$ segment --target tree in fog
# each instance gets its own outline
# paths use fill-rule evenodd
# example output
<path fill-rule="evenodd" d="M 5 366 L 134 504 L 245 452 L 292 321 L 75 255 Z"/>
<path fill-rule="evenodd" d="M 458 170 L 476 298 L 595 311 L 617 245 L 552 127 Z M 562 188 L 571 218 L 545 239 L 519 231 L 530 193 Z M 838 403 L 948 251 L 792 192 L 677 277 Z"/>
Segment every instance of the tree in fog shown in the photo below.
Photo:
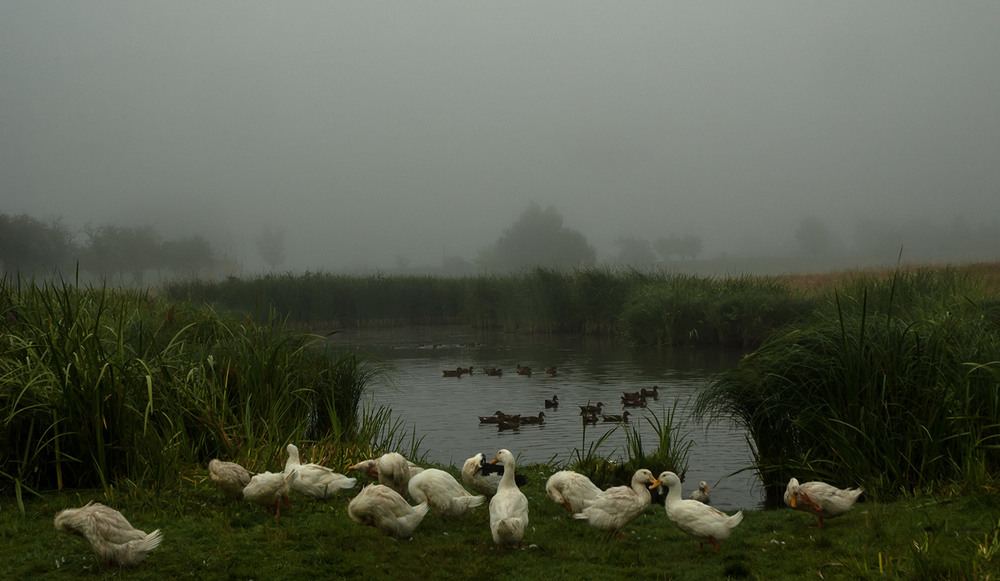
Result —
<path fill-rule="evenodd" d="M 801 220 L 795 231 L 795 239 L 802 254 L 812 257 L 827 256 L 833 254 L 838 244 L 836 237 L 827 227 L 825 223 L 816 216 L 809 216 Z"/>
<path fill-rule="evenodd" d="M 0 213 L 0 273 L 20 273 L 28 275 L 55 273 L 70 263 L 75 249 L 70 232 L 57 221 L 46 224 L 27 215 L 11 216 Z"/>
<path fill-rule="evenodd" d="M 653 251 L 651 243 L 648 240 L 632 236 L 621 236 L 614 241 L 615 245 L 619 247 L 619 251 L 614 260 L 617 264 L 624 264 L 636 266 L 647 266 L 656 263 L 656 256 Z"/>
<path fill-rule="evenodd" d="M 486 270 L 502 272 L 537 266 L 557 268 L 572 268 L 594 265 L 596 258 L 596 250 L 587 243 L 585 236 L 578 231 L 563 226 L 563 217 L 551 205 L 544 210 L 536 203 L 531 203 L 512 226 L 506 230 L 495 243 L 479 252 L 477 263 Z"/>
<path fill-rule="evenodd" d="M 130 273 L 135 284 L 142 285 L 145 270 L 160 268 L 162 260 L 159 237 L 151 226 L 124 227 L 111 225 L 107 225 L 96 228 L 87 227 L 85 231 L 89 240 L 81 266 L 85 269 L 104 277 L 116 274 Z"/>
<path fill-rule="evenodd" d="M 272 270 L 274 270 L 285 262 L 286 258 L 285 239 L 285 235 L 284 231 L 269 226 L 264 228 L 261 232 L 254 240 L 255 246 L 261 258 L 268 266 Z"/>
<path fill-rule="evenodd" d="M 210 244 L 203 236 L 199 235 L 179 240 L 162 242 L 162 266 L 175 274 L 196 277 L 201 270 L 210 268 L 213 264 L 214 258 Z"/>
<path fill-rule="evenodd" d="M 653 242 L 652 247 L 660 256 L 662 260 L 669 261 L 675 256 L 679 259 L 688 259 L 692 260 L 696 258 L 701 254 L 703 247 L 703 243 L 701 237 L 693 235 L 688 235 L 680 236 L 673 234 L 668 237 L 660 238 Z"/>

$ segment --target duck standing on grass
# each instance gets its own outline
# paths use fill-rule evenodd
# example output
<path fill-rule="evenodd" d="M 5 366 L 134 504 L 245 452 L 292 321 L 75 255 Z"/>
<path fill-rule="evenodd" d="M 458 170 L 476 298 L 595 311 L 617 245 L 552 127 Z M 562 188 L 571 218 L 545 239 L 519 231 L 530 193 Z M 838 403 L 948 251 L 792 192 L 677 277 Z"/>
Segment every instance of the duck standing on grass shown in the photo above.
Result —
<path fill-rule="evenodd" d="M 339 491 L 353 488 L 357 480 L 335 472 L 330 468 L 314 463 L 300 464 L 298 447 L 290 443 L 286 448 L 289 455 L 283 473 L 296 472 L 296 476 L 290 488 L 301 494 L 319 499 L 326 499 L 333 498 Z"/>
<path fill-rule="evenodd" d="M 275 510 L 275 518 L 279 518 L 281 505 L 290 506 L 289 495 L 289 490 L 297 475 L 295 471 L 287 473 L 273 473 L 268 471 L 254 475 L 243 491 L 244 499 L 248 501 L 265 507 L 269 512 L 272 505 Z"/>
<path fill-rule="evenodd" d="M 667 497 L 665 502 L 666 516 L 673 522 L 685 533 L 699 540 L 698 550 L 706 542 L 711 542 L 717 552 L 720 548 L 720 542 L 728 538 L 734 528 L 742 522 L 743 518 L 742 510 L 731 516 L 699 501 L 682 498 L 680 478 L 674 472 L 664 471 L 658 478 L 659 483 L 668 487 Z"/>
<path fill-rule="evenodd" d="M 490 526 L 493 539 L 497 545 L 509 547 L 519 547 L 529 520 L 529 509 L 527 499 L 517 486 L 515 479 L 515 459 L 512 453 L 505 449 L 500 449 L 490 464 L 500 463 L 505 467 L 497 491 L 490 503 Z"/>
<path fill-rule="evenodd" d="M 452 475 L 442 470 L 430 468 L 411 478 L 408 484 L 409 497 L 415 502 L 428 504 L 437 514 L 447 517 L 459 517 L 485 502 L 485 495 L 473 495 L 464 489 Z"/>
<path fill-rule="evenodd" d="M 546 494 L 555 502 L 563 506 L 571 513 L 580 512 L 585 508 L 587 501 L 592 501 L 603 491 L 585 475 L 569 470 L 562 470 L 551 475 L 546 483 Z"/>
<path fill-rule="evenodd" d="M 791 478 L 786 488 L 783 498 L 785 504 L 789 507 L 816 515 L 818 519 L 817 528 L 822 528 L 824 517 L 833 518 L 841 515 L 850 510 L 863 492 L 862 488 L 848 489 L 840 489 L 823 482 L 813 481 L 800 484 L 796 478 Z"/>
<path fill-rule="evenodd" d="M 211 459 L 208 466 L 211 479 L 218 484 L 220 488 L 227 497 L 233 500 L 239 501 L 243 500 L 243 490 L 251 479 L 251 475 L 244 467 L 237 463 L 221 461 L 217 459 Z"/>
<path fill-rule="evenodd" d="M 55 517 L 54 522 L 55 528 L 60 532 L 77 535 L 86 539 L 97 556 L 109 565 L 134 566 L 144 560 L 148 553 L 160 545 L 162 538 L 162 533 L 158 529 L 148 534 L 133 527 L 121 513 L 100 503 L 89 502 L 85 507 L 61 510 Z"/>
<path fill-rule="evenodd" d="M 653 489 L 659 484 L 648 469 L 639 469 L 634 474 L 629 486 L 616 486 L 603 491 L 591 500 L 584 501 L 584 509 L 573 515 L 574 519 L 585 520 L 592 526 L 601 530 L 615 534 L 618 538 L 622 538 L 622 529 L 641 514 L 650 506 L 651 496 L 646 484 L 652 484 Z"/>
<path fill-rule="evenodd" d="M 348 506 L 348 515 L 356 523 L 374 528 L 384 535 L 396 538 L 409 538 L 428 512 L 428 503 L 422 503 L 416 506 L 409 505 L 406 500 L 393 489 L 381 484 L 370 484 L 351 500 Z"/>

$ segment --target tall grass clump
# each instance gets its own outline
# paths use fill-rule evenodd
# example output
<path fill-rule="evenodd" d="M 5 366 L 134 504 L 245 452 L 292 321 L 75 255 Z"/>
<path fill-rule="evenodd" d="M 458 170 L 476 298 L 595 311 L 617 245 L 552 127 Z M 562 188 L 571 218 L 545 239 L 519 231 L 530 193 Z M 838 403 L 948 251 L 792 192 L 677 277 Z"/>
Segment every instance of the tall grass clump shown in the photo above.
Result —
<path fill-rule="evenodd" d="M 746 348 L 756 346 L 772 331 L 805 316 L 814 306 L 811 299 L 795 294 L 781 279 L 765 277 L 743 277 L 718 280 L 693 276 L 677 275 L 665 280 L 657 280 L 637 287 L 626 301 L 621 318 L 626 336 L 634 343 L 642 345 L 715 345 Z"/>
<path fill-rule="evenodd" d="M 841 485 L 864 486 L 867 492 L 884 498 L 943 485 L 972 486 L 987 485 L 1000 468 L 1000 340 L 996 304 L 977 282 L 950 269 L 917 271 L 879 280 L 863 277 L 831 292 L 826 302 L 800 328 L 789 328 L 746 357 L 738 367 L 724 373 L 700 395 L 698 411 L 732 418 L 744 424 L 753 442 L 757 467 L 766 486 L 776 495 L 789 477 L 818 478 Z"/>
<path fill-rule="evenodd" d="M 0 491 L 13 487 L 15 492 L 68 487 L 109 487 L 123 480 L 157 486 L 176 478 L 181 464 L 203 462 L 213 457 L 238 460 L 263 469 L 277 461 L 282 446 L 289 441 L 352 442 L 358 440 L 362 394 L 379 373 L 353 354 L 334 354 L 322 337 L 291 331 L 272 313 L 260 324 L 244 316 L 228 315 L 198 304 L 172 304 L 156 299 L 145 291 L 75 287 L 65 283 L 40 285 L 4 280 L 0 285 L 0 485 Z"/>
<path fill-rule="evenodd" d="M 671 409 L 662 408 L 660 417 L 650 408 L 644 409 L 641 421 L 646 423 L 657 437 L 650 447 L 648 442 L 644 442 L 637 424 L 618 424 L 600 434 L 595 441 L 587 443 L 587 424 L 583 423 L 581 448 L 574 450 L 569 465 L 571 469 L 586 475 L 601 488 L 629 482 L 635 471 L 641 468 L 650 469 L 655 475 L 669 469 L 683 478 L 688 468 L 688 456 L 693 442 L 686 434 L 681 432 L 680 423 L 677 417 L 677 401 Z M 625 442 L 620 451 L 605 452 L 600 449 L 614 433 L 624 429 Z"/>

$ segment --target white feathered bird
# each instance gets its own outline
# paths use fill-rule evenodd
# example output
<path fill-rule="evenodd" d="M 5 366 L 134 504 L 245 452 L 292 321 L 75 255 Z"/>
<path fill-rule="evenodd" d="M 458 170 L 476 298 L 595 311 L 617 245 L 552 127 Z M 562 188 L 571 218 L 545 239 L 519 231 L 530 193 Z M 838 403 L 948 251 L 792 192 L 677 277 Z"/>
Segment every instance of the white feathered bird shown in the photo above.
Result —
<path fill-rule="evenodd" d="M 428 506 L 425 502 L 415 506 L 409 505 L 405 499 L 394 490 L 381 484 L 372 484 L 365 487 L 348 504 L 348 514 L 353 521 L 359 524 L 373 527 L 386 536 L 397 538 L 409 538 L 420 523 L 428 511 Z"/>
<path fill-rule="evenodd" d="M 603 491 L 584 475 L 570 470 L 556 471 L 546 482 L 546 493 L 553 501 L 563 506 L 572 513 L 581 512 L 586 506 L 586 502 L 593 500 Z"/>
<path fill-rule="evenodd" d="M 251 479 L 251 475 L 244 467 L 237 463 L 221 461 L 217 459 L 212 459 L 209 463 L 208 467 L 211 479 L 218 484 L 220 488 L 227 497 L 233 500 L 243 500 L 243 490 Z"/>
<path fill-rule="evenodd" d="M 408 485 L 409 496 L 416 503 L 426 502 L 438 515 L 449 517 L 459 517 L 476 507 L 482 505 L 485 501 L 485 495 L 473 495 L 466 491 L 452 475 L 442 470 L 429 468 L 410 478 Z"/>
<path fill-rule="evenodd" d="M 658 481 L 661 485 L 669 487 L 665 503 L 666 515 L 673 522 L 685 533 L 699 540 L 699 551 L 705 542 L 711 542 L 716 550 L 720 549 L 720 542 L 728 538 L 733 530 L 743 519 L 742 510 L 730 516 L 708 505 L 696 500 L 682 498 L 681 483 L 679 478 L 674 472 L 666 471 L 660 474 Z"/>
<path fill-rule="evenodd" d="M 307 496 L 319 499 L 326 499 L 333 498 L 339 491 L 353 488 L 357 480 L 335 472 L 330 468 L 314 463 L 300 464 L 298 447 L 291 443 L 285 448 L 289 456 L 285 463 L 284 473 L 295 471 L 297 475 L 291 486 L 291 490 Z"/>
<path fill-rule="evenodd" d="M 593 527 L 613 533 L 621 539 L 623 528 L 640 515 L 650 506 L 651 497 L 647 484 L 656 485 L 656 481 L 648 469 L 640 469 L 634 472 L 630 486 L 616 486 L 603 491 L 593 499 L 584 501 L 585 508 L 572 516 L 576 519 L 585 520 Z"/>
<path fill-rule="evenodd" d="M 490 501 L 490 526 L 493 539 L 497 545 L 506 546 L 520 546 L 526 528 L 529 521 L 529 508 L 527 499 L 518 487 L 515 481 L 515 459 L 513 454 L 505 449 L 500 449 L 491 463 L 501 462 L 505 468 L 498 487 L 497 492 Z"/>
<path fill-rule="evenodd" d="M 808 512 L 817 516 L 819 529 L 823 524 L 823 518 L 832 518 L 842 515 L 851 509 L 863 492 L 862 488 L 848 489 L 840 489 L 834 486 L 823 482 L 813 481 L 800 484 L 796 478 L 791 478 L 786 488 L 783 499 L 785 504 L 794 509 Z"/>
<path fill-rule="evenodd" d="M 473 490 L 490 498 L 495 494 L 502 476 L 501 472 L 494 472 L 486 476 L 481 469 L 485 461 L 484 454 L 479 453 L 474 456 L 467 459 L 463 465 L 462 472 L 462 478 L 464 483 Z"/>
<path fill-rule="evenodd" d="M 148 534 L 141 530 L 134 528 L 120 512 L 99 503 L 89 502 L 85 507 L 61 510 L 54 518 L 55 528 L 60 532 L 77 535 L 86 539 L 98 557 L 110 565 L 133 566 L 144 560 L 149 552 L 159 546 L 162 540 L 162 534 L 158 529 Z"/>
<path fill-rule="evenodd" d="M 269 510 L 273 506 L 275 510 L 275 518 L 280 517 L 280 507 L 283 502 L 287 507 L 290 503 L 288 496 L 290 488 L 298 473 L 294 471 L 287 473 L 274 473 L 267 471 L 253 476 L 243 491 L 244 500 L 263 506 Z"/>

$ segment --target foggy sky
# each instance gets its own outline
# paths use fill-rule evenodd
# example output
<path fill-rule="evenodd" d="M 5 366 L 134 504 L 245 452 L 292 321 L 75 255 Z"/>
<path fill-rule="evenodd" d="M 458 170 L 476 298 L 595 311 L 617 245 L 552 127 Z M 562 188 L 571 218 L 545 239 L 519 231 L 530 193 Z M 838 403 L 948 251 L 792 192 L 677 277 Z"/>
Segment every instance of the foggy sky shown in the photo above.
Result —
<path fill-rule="evenodd" d="M 706 254 L 782 250 L 800 220 L 814 214 L 847 239 L 858 219 L 996 219 L 1000 199 L 1000 1 L 835 1 L 584 2 L 575 0 L 515 2 L 201 2 L 45 2 L 0 0 L 0 212 L 60 219 L 75 228 L 93 224 L 152 225 L 167 238 L 204 234 L 217 250 L 253 266 L 259 262 L 251 241 L 267 225 L 287 232 L 288 269 L 326 270 L 392 266 L 399 255 L 415 264 L 439 264 L 443 254 L 475 259 L 476 251 L 493 243 L 532 202 L 553 206 L 606 257 L 619 236 L 701 235 Z"/>

